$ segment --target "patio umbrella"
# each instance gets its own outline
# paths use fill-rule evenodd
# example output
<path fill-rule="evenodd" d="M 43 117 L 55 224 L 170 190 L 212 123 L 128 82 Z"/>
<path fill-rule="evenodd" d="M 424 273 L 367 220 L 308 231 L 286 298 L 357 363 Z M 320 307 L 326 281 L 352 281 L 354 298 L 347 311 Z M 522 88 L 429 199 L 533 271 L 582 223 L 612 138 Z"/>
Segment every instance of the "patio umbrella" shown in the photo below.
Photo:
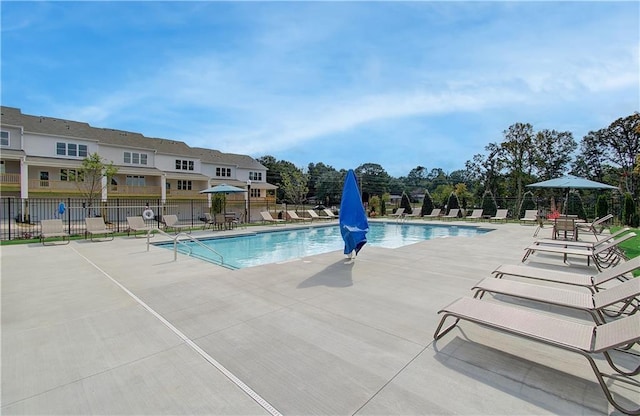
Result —
<path fill-rule="evenodd" d="M 366 234 L 369 230 L 367 218 L 361 198 L 354 171 L 350 169 L 347 174 L 343 189 L 339 215 L 339 219 L 341 234 L 345 245 L 344 254 L 351 256 L 355 250 L 355 256 L 366 243 Z"/>
<path fill-rule="evenodd" d="M 199 192 L 200 193 L 211 193 L 209 194 L 222 193 L 224 194 L 245 192 L 248 190 L 223 183 L 206 189 Z M 224 202 L 224 213 L 226 216 L 226 196 Z"/>
<path fill-rule="evenodd" d="M 567 201 L 568 203 L 568 194 L 571 189 L 608 189 L 612 190 L 618 188 L 614 186 L 602 183 L 571 175 L 566 175 L 561 177 L 556 178 L 528 185 L 526 187 L 539 188 L 558 188 L 567 190 Z M 565 204 L 565 214 L 567 207 L 567 202 Z"/>

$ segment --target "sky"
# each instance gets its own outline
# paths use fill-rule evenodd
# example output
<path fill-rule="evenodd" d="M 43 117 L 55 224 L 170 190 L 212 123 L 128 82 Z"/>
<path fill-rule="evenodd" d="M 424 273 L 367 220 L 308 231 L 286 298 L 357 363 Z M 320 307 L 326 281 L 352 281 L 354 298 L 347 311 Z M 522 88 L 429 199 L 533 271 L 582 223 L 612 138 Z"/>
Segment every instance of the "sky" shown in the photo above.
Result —
<path fill-rule="evenodd" d="M 379 164 L 393 177 L 405 176 L 417 166 L 449 172 L 460 169 L 477 154 L 485 154 L 485 145 L 502 142 L 505 130 L 515 123 L 530 123 L 535 131 L 546 129 L 571 132 L 578 143 L 586 133 L 608 127 L 615 120 L 640 111 L 640 2 L 411 1 L 407 2 L 363 1 L 163 2 L 23 2 L 1 1 L 1 103 L 32 115 L 49 116 L 185 142 L 189 145 L 260 157 L 268 155 L 306 169 L 309 163 L 323 163 L 338 169 L 354 169 L 365 163 Z"/>

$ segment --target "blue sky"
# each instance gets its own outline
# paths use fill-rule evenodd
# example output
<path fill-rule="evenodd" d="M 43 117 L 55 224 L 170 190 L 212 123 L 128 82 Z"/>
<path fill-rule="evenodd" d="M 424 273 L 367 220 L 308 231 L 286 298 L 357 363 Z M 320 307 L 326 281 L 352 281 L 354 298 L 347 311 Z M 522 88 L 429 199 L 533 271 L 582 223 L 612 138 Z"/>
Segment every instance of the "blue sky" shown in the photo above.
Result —
<path fill-rule="evenodd" d="M 577 142 L 589 131 L 607 127 L 612 121 L 640 110 L 640 2 L 625 2 L 91 2 L 2 2 L 1 105 L 21 108 L 24 113 L 88 122 L 92 125 L 139 132 L 147 136 L 180 140 L 192 145 L 255 156 L 271 155 L 302 167 L 319 161 L 339 169 L 355 168 L 363 163 L 378 163 L 392 176 L 405 176 L 413 167 L 441 168 L 448 172 L 459 169 L 490 142 L 501 142 L 505 129 L 517 122 L 532 123 L 534 130 L 549 129 L 572 132 Z"/>

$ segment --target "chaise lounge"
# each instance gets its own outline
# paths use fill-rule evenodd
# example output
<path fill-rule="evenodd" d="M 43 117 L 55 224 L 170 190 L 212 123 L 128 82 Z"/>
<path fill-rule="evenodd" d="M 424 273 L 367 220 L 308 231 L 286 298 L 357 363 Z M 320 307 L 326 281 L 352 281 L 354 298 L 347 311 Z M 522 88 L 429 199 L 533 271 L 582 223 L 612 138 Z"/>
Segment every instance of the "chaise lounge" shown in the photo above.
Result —
<path fill-rule="evenodd" d="M 139 233 L 147 234 L 154 228 L 146 225 L 143 218 L 139 216 L 135 216 L 133 217 L 127 217 L 127 221 L 128 225 L 127 233 L 129 236 L 132 231 L 134 233 L 134 237 L 138 237 Z M 155 234 L 151 234 L 152 237 Z"/>
<path fill-rule="evenodd" d="M 69 244 L 70 241 L 68 233 L 64 231 L 64 225 L 61 219 L 48 219 L 41 221 L 41 243 L 44 245 L 63 245 Z M 46 238 L 61 238 L 60 243 L 48 242 L 51 244 L 46 244 Z"/>
<path fill-rule="evenodd" d="M 103 218 L 101 217 L 86 217 L 85 220 L 86 226 L 86 230 L 90 237 L 91 241 L 110 241 L 114 239 L 114 230 L 107 228 Z"/>
<path fill-rule="evenodd" d="M 186 224 L 180 224 L 177 215 L 171 214 L 162 216 L 162 222 L 164 223 L 165 229 L 173 229 L 176 234 L 180 232 L 180 230 L 186 230 L 189 234 L 191 226 Z"/>
<path fill-rule="evenodd" d="M 277 225 L 278 224 L 285 224 L 285 220 L 277 218 L 277 219 L 272 217 L 270 213 L 267 211 L 261 211 L 260 213 L 262 217 L 263 221 L 263 223 L 268 223 Z"/>
<path fill-rule="evenodd" d="M 434 335 L 434 340 L 439 340 L 458 325 L 459 321 L 464 320 L 492 329 L 580 354 L 587 359 L 608 401 L 621 412 L 633 415 L 640 415 L 640 408 L 630 408 L 622 405 L 614 399 L 605 378 L 615 379 L 628 382 L 628 389 L 639 384 L 629 377 L 640 373 L 640 367 L 627 371 L 620 368 L 614 363 L 610 353 L 614 349 L 627 346 L 640 341 L 640 314 L 631 315 L 599 326 L 563 319 L 547 314 L 503 304 L 465 297 L 457 300 L 439 311 L 443 315 Z M 594 358 L 595 354 L 602 354 L 610 366 L 617 374 L 608 375 L 600 370 Z M 451 325 L 443 329 L 443 325 L 449 316 L 455 320 Z M 636 399 L 640 393 L 635 393 Z"/>

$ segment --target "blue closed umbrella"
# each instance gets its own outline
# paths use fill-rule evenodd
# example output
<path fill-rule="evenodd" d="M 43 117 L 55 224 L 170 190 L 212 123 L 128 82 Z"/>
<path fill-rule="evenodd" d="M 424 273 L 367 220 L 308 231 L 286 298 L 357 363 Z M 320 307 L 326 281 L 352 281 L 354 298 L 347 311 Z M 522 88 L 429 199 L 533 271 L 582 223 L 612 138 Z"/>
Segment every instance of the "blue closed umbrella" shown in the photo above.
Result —
<path fill-rule="evenodd" d="M 343 190 L 339 214 L 339 221 L 341 234 L 345 244 L 344 254 L 349 255 L 355 251 L 355 256 L 366 243 L 366 234 L 369 230 L 367 218 L 361 198 L 354 171 L 350 169 L 347 174 L 344 185 Z"/>

